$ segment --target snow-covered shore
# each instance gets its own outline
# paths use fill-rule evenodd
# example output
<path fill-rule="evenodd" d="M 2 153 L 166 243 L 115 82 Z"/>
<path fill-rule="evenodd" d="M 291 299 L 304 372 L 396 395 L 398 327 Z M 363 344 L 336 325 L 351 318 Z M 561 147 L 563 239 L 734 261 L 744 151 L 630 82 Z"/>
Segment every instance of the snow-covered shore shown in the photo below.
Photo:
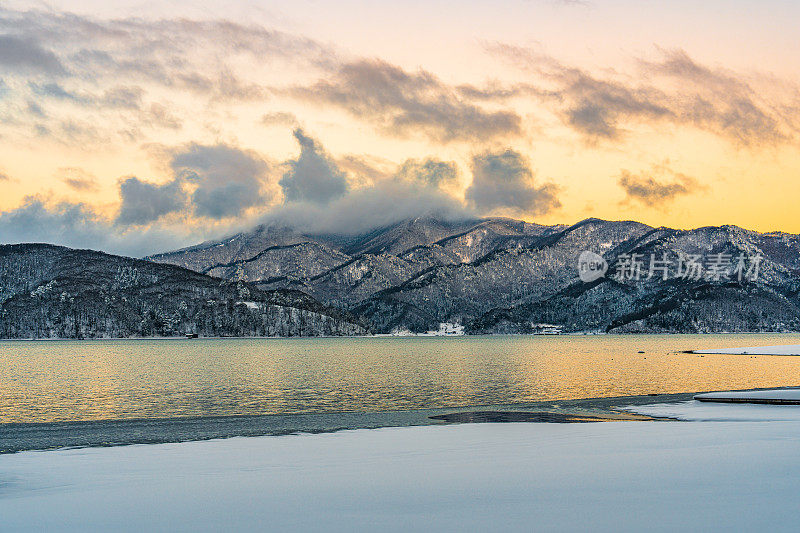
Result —
<path fill-rule="evenodd" d="M 18 453 L 0 456 L 0 514 L 3 531 L 171 530 L 394 531 L 557 531 L 794 530 L 800 516 L 794 497 L 800 485 L 800 409 L 782 406 L 682 403 L 650 407 L 651 414 L 678 413 L 685 419 L 724 420 L 716 422 L 610 422 L 587 424 L 473 424 L 346 431 L 326 434 L 244 438 L 183 443 Z"/>

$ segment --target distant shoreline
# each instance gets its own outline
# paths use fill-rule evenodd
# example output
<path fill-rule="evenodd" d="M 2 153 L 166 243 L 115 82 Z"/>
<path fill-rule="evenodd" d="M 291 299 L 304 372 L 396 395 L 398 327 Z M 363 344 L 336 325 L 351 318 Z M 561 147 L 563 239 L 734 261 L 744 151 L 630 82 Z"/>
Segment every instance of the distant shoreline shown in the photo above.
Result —
<path fill-rule="evenodd" d="M 751 332 L 705 332 L 687 333 L 665 332 L 639 333 L 614 332 L 610 333 L 600 332 L 569 332 L 556 335 L 550 334 L 512 333 L 489 333 L 454 335 L 411 334 L 405 335 L 384 334 L 362 335 L 296 336 L 201 336 L 194 338 L 188 338 L 184 336 L 154 336 L 132 337 L 102 337 L 80 338 L 65 337 L 57 338 L 48 337 L 36 338 L 0 338 L 0 342 L 77 341 L 171 340 L 184 340 L 188 341 L 209 340 L 245 340 L 249 339 L 270 340 L 303 339 L 358 339 L 381 338 L 452 338 L 503 337 L 575 337 L 598 336 L 638 337 L 655 336 L 682 336 L 695 335 L 700 336 L 723 335 L 799 335 L 800 331 L 783 331 L 779 332 L 761 331 L 753 331 Z M 701 353 L 692 351 L 686 351 L 686 353 Z"/>

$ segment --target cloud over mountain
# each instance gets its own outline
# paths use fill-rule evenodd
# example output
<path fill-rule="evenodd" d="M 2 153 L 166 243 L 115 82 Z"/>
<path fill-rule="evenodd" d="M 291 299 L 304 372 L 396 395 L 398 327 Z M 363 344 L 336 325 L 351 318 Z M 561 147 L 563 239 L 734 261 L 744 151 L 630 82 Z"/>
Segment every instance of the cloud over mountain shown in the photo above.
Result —
<path fill-rule="evenodd" d="M 519 152 L 509 149 L 503 151 L 487 152 L 475 156 L 472 161 L 473 182 L 466 191 L 465 197 L 469 204 L 482 213 L 500 212 L 523 213 L 542 215 L 560 207 L 561 204 L 557 196 L 559 188 L 550 182 L 537 186 L 534 181 L 534 175 L 527 160 Z"/>
<path fill-rule="evenodd" d="M 195 187 L 191 195 L 192 206 L 195 215 L 215 219 L 239 216 L 248 208 L 268 203 L 271 199 L 264 187 L 269 178 L 270 165 L 257 153 L 222 144 L 212 145 L 201 145 L 193 143 L 173 152 L 170 165 L 177 178 Z"/>
<path fill-rule="evenodd" d="M 323 204 L 343 195 L 349 189 L 346 176 L 328 155 L 317 141 L 307 135 L 300 129 L 296 129 L 293 133 L 301 148 L 300 156 L 287 162 L 288 168 L 279 183 L 283 189 L 286 201 L 308 201 Z"/>
<path fill-rule="evenodd" d="M 399 179 L 418 183 L 422 185 L 435 188 L 439 187 L 454 186 L 458 184 L 458 168 L 455 162 L 451 161 L 443 161 L 432 158 L 427 158 L 423 160 L 415 159 L 408 159 L 401 165 L 396 174 Z"/>
<path fill-rule="evenodd" d="M 133 176 L 120 180 L 119 186 L 121 203 L 120 210 L 115 222 L 124 225 L 144 225 L 155 221 L 167 214 L 181 211 L 185 206 L 187 199 L 179 180 L 174 180 L 161 185 L 145 182 Z"/>

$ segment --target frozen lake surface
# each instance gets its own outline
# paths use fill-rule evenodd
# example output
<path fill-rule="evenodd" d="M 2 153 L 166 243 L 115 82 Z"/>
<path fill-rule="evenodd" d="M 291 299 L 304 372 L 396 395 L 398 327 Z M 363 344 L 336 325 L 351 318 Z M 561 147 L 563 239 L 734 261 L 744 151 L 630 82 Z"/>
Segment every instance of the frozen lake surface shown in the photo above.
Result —
<path fill-rule="evenodd" d="M 17 453 L 0 456 L 0 510 L 4 531 L 168 530 L 173 531 L 270 530 L 295 531 L 482 531 L 493 530 L 520 531 L 795 531 L 800 513 L 795 499 L 800 483 L 800 411 L 794 407 L 685 403 L 637 410 L 705 422 L 610 422 L 579 424 L 473 424 L 346 431 L 325 434 L 243 438 L 184 443 Z"/>

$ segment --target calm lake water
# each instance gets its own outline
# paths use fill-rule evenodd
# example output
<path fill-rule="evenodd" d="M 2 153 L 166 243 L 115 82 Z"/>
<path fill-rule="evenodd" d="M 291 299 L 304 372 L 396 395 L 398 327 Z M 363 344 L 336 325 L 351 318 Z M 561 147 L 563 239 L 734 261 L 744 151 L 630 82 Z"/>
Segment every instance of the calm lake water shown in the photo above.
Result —
<path fill-rule="evenodd" d="M 291 339 L 200 339 L 68 341 L 0 341 L 0 422 L 36 422 L 347 411 L 370 411 L 522 403 L 531 401 L 800 385 L 800 357 L 713 355 L 702 356 L 676 352 L 692 349 L 800 343 L 800 335 L 675 335 L 605 336 L 515 336 Z"/>

